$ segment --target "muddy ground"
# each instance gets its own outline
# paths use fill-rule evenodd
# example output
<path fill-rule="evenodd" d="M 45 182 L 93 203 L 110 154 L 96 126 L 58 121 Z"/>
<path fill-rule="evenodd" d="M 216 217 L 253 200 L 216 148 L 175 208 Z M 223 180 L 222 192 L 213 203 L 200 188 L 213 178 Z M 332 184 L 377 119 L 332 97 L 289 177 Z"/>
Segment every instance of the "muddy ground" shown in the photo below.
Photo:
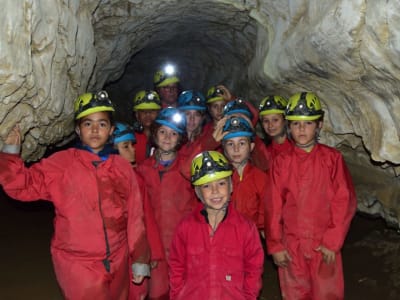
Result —
<path fill-rule="evenodd" d="M 62 300 L 52 268 L 49 247 L 52 230 L 53 207 L 46 202 L 23 203 L 8 199 L 0 189 L 0 257 L 1 261 L 0 284 L 0 300 L 24 300 L 28 299 L 55 300 Z M 395 230 L 387 228 L 381 219 L 372 219 L 358 214 L 354 219 L 343 250 L 343 255 L 345 278 L 345 288 L 346 300 L 370 299 L 389 300 L 400 299 L 400 235 Z M 260 299 L 276 300 L 280 298 L 276 271 L 270 259 L 266 258 L 263 289 Z"/>

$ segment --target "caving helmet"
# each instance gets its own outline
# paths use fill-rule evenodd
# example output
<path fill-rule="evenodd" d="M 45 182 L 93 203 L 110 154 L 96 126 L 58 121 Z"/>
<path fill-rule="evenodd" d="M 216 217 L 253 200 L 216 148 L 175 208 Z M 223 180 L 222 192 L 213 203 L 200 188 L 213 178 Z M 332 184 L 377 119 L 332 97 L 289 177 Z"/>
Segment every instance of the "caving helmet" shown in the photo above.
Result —
<path fill-rule="evenodd" d="M 74 108 L 75 120 L 81 119 L 81 118 L 97 112 L 115 112 L 114 107 L 106 91 L 100 91 L 96 93 L 85 93 L 77 97 L 74 103 Z"/>
<path fill-rule="evenodd" d="M 167 85 L 180 82 L 180 80 L 176 75 L 176 71 L 174 66 L 169 64 L 162 69 L 157 71 L 154 75 L 153 79 L 153 83 L 156 88 L 167 86 Z"/>
<path fill-rule="evenodd" d="M 262 99 L 262 100 L 259 106 L 259 115 L 260 117 L 265 115 L 272 114 L 284 114 L 287 104 L 287 100 L 281 96 L 276 95 L 274 96 L 268 96 Z"/>
<path fill-rule="evenodd" d="M 183 111 L 188 110 L 206 111 L 206 103 L 204 95 L 200 92 L 192 90 L 186 90 L 188 91 L 184 91 L 179 95 L 178 100 L 178 108 Z"/>
<path fill-rule="evenodd" d="M 142 90 L 138 92 L 137 92 L 134 98 L 133 103 L 133 109 L 134 111 L 143 110 L 157 110 L 161 109 L 161 101 L 159 96 L 158 93 L 152 90 Z"/>
<path fill-rule="evenodd" d="M 125 123 L 120 122 L 116 122 L 115 124 L 115 128 L 112 135 L 113 139 L 113 143 L 116 144 L 127 141 L 131 141 L 132 143 L 136 143 L 136 138 L 134 134 L 134 131 L 132 127 Z"/>
<path fill-rule="evenodd" d="M 220 179 L 228 177 L 232 175 L 232 167 L 227 160 L 224 155 L 217 151 L 205 151 L 195 156 L 196 157 L 192 160 L 191 169 L 191 181 L 193 185 L 197 186 L 201 185 Z"/>
<path fill-rule="evenodd" d="M 251 141 L 254 139 L 255 134 L 253 130 L 251 125 L 249 124 L 247 120 L 241 117 L 233 117 L 228 119 L 227 119 L 225 123 L 223 128 L 223 132 L 229 132 L 221 139 L 224 141 L 231 138 L 238 137 L 249 137 Z"/>
<path fill-rule="evenodd" d="M 166 126 L 172 129 L 182 135 L 186 132 L 186 118 L 185 114 L 176 108 L 171 107 L 167 107 L 167 108 L 162 109 L 157 116 L 155 120 L 156 123 Z"/>
<path fill-rule="evenodd" d="M 243 114 L 249 118 L 251 121 L 253 117 L 253 115 L 249 108 L 245 102 L 245 101 L 239 98 L 236 99 L 231 101 L 226 104 L 224 108 L 224 116 L 227 116 L 235 114 Z"/>
<path fill-rule="evenodd" d="M 303 92 L 295 94 L 289 98 L 287 107 L 285 111 L 285 118 L 290 121 L 298 121 L 305 120 L 310 121 L 317 120 L 323 117 L 324 113 L 322 109 L 320 100 L 314 93 L 310 92 Z"/>
<path fill-rule="evenodd" d="M 213 86 L 208 89 L 206 99 L 207 99 L 206 103 L 208 104 L 219 101 L 223 101 L 225 100 L 224 95 L 224 90 L 215 86 Z"/>

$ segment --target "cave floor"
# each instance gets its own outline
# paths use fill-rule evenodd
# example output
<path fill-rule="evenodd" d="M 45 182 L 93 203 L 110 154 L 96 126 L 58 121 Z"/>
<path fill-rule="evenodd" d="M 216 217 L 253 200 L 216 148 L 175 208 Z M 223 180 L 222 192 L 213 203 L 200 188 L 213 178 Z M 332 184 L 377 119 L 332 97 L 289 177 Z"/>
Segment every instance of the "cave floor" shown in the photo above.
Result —
<path fill-rule="evenodd" d="M 45 202 L 23 203 L 8 199 L 0 190 L 0 236 L 1 240 L 0 255 L 2 259 L 0 277 L 0 299 L 7 300 L 33 299 L 50 300 L 62 299 L 55 278 L 51 263 L 49 247 L 52 230 L 53 207 Z M 400 235 L 393 230 L 386 228 L 383 220 L 367 218 L 358 214 L 354 219 L 343 250 L 343 257 L 345 277 L 345 289 L 346 299 L 379 299 L 383 300 L 400 299 Z M 260 298 L 269 300 L 280 299 L 277 275 L 271 260 L 267 257 L 265 265 L 263 290 Z"/>

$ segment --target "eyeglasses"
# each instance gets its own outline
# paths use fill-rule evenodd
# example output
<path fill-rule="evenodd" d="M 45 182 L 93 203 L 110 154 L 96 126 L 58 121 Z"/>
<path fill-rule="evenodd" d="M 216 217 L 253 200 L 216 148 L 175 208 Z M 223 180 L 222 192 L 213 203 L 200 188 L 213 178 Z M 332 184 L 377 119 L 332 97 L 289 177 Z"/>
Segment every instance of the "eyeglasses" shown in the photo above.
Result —
<path fill-rule="evenodd" d="M 170 92 L 178 90 L 178 86 L 164 86 L 162 87 L 159 88 L 166 90 L 169 90 Z"/>

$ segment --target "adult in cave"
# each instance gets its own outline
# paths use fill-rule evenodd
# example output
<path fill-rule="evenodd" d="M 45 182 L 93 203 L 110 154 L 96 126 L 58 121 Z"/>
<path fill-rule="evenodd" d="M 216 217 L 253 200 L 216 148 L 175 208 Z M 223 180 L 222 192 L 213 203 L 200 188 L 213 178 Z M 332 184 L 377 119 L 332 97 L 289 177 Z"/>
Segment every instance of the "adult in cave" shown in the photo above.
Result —
<path fill-rule="evenodd" d="M 177 102 L 178 97 L 181 91 L 180 80 L 177 75 L 177 71 L 174 65 L 168 64 L 161 69 L 157 71 L 154 75 L 153 79 L 154 89 L 156 90 L 160 97 L 163 108 L 170 107 L 177 107 L 178 103 Z"/>

